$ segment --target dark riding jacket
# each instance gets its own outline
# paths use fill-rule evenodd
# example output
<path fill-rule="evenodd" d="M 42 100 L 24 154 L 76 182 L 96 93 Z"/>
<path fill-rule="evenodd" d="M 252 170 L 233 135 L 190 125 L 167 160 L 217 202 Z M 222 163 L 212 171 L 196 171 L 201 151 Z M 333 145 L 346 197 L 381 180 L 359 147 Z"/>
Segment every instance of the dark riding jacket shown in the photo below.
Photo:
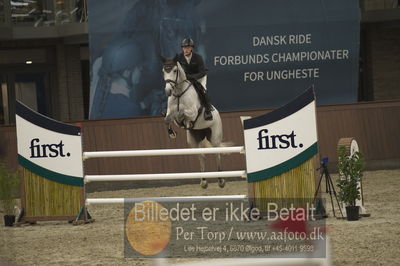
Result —
<path fill-rule="evenodd" d="M 192 52 L 192 56 L 189 65 L 183 53 L 178 54 L 178 60 L 185 72 L 188 79 L 193 79 L 197 80 L 205 76 L 206 74 L 206 70 L 204 62 L 202 58 L 199 54 Z"/>
<path fill-rule="evenodd" d="M 205 89 L 198 80 L 205 76 L 207 71 L 205 67 L 204 61 L 200 55 L 192 52 L 192 56 L 189 65 L 183 53 L 180 53 L 177 58 L 186 73 L 187 79 L 191 81 L 200 98 L 201 104 L 206 108 L 206 112 L 210 112 L 212 107 L 208 98 L 207 93 Z"/>

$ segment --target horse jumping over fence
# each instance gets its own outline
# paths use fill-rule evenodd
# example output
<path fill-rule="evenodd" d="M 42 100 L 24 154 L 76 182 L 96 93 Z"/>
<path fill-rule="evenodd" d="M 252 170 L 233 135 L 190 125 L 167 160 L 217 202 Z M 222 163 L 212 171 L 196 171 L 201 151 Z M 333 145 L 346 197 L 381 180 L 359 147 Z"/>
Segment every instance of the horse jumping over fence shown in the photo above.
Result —
<path fill-rule="evenodd" d="M 168 98 L 168 103 L 167 112 L 164 120 L 167 126 L 169 136 L 174 139 L 176 135 L 170 124 L 175 121 L 176 125 L 187 130 L 187 143 L 191 148 L 208 147 L 206 146 L 219 147 L 228 146 L 228 144 L 222 142 L 223 132 L 221 119 L 218 111 L 214 106 L 212 112 L 213 120 L 209 121 L 204 119 L 204 113 L 205 109 L 201 104 L 199 97 L 192 83 L 188 80 L 182 67 L 176 58 L 162 58 L 163 64 L 163 76 L 166 83 L 165 91 Z M 205 155 L 201 154 L 199 157 L 201 172 L 205 171 Z M 217 170 L 222 171 L 221 162 L 221 154 L 216 154 Z M 200 185 L 206 189 L 208 185 L 206 178 L 202 178 Z M 218 178 L 218 184 L 221 188 L 225 186 L 225 180 L 222 178 Z"/>

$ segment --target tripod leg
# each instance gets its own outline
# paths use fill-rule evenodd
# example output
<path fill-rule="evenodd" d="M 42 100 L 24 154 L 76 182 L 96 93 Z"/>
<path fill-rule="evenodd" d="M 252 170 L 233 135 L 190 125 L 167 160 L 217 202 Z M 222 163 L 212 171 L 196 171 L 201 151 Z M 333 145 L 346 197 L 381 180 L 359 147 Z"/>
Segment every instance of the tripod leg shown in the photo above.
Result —
<path fill-rule="evenodd" d="M 313 203 L 315 204 L 315 201 L 321 185 L 322 177 L 323 179 L 323 174 L 321 173 L 318 185 L 314 195 Z"/>
<path fill-rule="evenodd" d="M 330 185 L 328 181 L 327 180 L 327 175 L 325 172 L 325 178 L 326 182 L 325 183 L 326 189 L 326 193 L 330 193 Z"/>
<path fill-rule="evenodd" d="M 328 192 L 330 196 L 332 209 L 334 217 L 336 217 L 336 215 L 334 205 L 332 194 L 331 188 L 333 185 L 332 181 L 328 173 L 327 175 L 326 173 L 325 178 L 326 176 L 326 180 Z"/>
<path fill-rule="evenodd" d="M 334 216 L 336 217 L 335 213 L 335 209 L 333 205 L 332 192 L 333 192 L 334 197 L 335 195 L 336 202 L 338 206 L 341 217 L 343 218 L 343 214 L 342 209 L 340 206 L 339 200 L 338 200 L 336 192 L 335 185 L 333 183 L 331 176 L 330 176 L 327 168 L 326 171 L 325 176 L 327 180 L 329 183 L 330 190 L 329 188 L 329 193 L 331 197 L 332 208 Z"/>

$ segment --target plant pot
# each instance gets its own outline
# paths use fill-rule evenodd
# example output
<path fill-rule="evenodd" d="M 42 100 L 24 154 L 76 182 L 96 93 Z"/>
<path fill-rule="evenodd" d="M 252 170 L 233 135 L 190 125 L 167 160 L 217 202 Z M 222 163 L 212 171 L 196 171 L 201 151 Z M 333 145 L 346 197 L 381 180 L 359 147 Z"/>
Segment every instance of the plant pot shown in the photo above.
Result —
<path fill-rule="evenodd" d="M 359 206 L 346 206 L 346 210 L 347 218 L 348 221 L 354 221 L 359 220 Z"/>
<path fill-rule="evenodd" d="M 4 222 L 5 226 L 13 226 L 13 225 L 15 221 L 15 215 L 4 215 Z"/>

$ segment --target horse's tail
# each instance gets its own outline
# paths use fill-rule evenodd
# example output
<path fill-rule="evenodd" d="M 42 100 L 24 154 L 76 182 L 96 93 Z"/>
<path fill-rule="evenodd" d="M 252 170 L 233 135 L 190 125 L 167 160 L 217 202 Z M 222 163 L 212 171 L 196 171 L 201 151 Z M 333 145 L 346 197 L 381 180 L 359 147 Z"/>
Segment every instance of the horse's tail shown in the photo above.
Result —
<path fill-rule="evenodd" d="M 229 147 L 234 146 L 234 142 L 229 141 L 227 142 L 223 142 L 218 146 L 221 147 Z"/>
<path fill-rule="evenodd" d="M 230 147 L 235 145 L 234 142 L 229 141 L 227 142 L 221 142 L 220 147 Z M 224 153 L 226 154 L 221 154 L 224 155 L 230 155 L 230 153 Z"/>
<path fill-rule="evenodd" d="M 204 140 L 200 142 L 199 146 L 202 148 L 208 148 L 213 147 L 210 141 L 206 140 L 208 139 L 206 137 Z"/>

